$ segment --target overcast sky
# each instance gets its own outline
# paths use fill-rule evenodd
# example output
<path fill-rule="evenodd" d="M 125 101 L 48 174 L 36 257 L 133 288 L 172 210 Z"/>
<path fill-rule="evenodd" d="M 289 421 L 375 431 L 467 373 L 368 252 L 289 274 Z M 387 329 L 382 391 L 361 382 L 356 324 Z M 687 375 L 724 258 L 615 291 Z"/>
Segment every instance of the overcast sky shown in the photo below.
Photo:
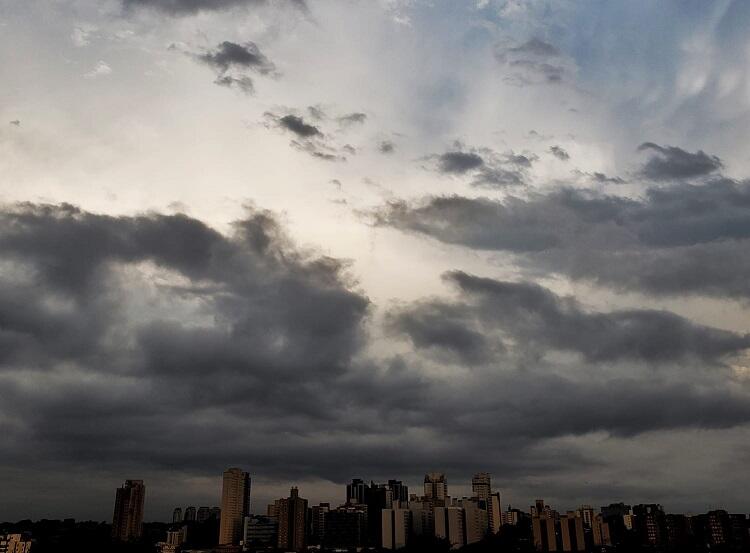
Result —
<path fill-rule="evenodd" d="M 419 488 L 425 471 L 446 471 L 452 496 L 466 494 L 472 472 L 489 471 L 506 504 L 525 509 L 538 496 L 559 509 L 616 502 L 660 502 L 671 511 L 750 510 L 750 180 L 750 3 L 742 0 L 621 0 L 0 0 L 0 520 L 48 517 L 110 519 L 115 489 L 125 478 L 143 478 L 147 486 L 146 519 L 165 520 L 174 506 L 220 504 L 221 471 L 239 465 L 252 474 L 254 512 L 295 484 L 310 501 L 342 502 L 346 480 L 400 478 Z"/>

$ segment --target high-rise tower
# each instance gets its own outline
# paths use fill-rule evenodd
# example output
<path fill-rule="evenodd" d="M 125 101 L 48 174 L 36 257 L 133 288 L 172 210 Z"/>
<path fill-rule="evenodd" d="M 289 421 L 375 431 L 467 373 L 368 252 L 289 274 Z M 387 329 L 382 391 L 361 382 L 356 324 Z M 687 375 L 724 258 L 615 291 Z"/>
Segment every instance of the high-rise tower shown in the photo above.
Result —
<path fill-rule="evenodd" d="M 142 480 L 126 480 L 123 487 L 117 489 L 114 510 L 112 532 L 112 536 L 115 540 L 122 541 L 131 541 L 139 539 L 142 535 L 143 514 L 145 497 L 145 487 Z"/>
<path fill-rule="evenodd" d="M 229 468 L 223 474 L 223 480 L 221 514 L 219 538 L 220 545 L 238 545 L 242 538 L 244 517 L 249 515 L 251 480 L 249 474 L 238 468 Z"/>

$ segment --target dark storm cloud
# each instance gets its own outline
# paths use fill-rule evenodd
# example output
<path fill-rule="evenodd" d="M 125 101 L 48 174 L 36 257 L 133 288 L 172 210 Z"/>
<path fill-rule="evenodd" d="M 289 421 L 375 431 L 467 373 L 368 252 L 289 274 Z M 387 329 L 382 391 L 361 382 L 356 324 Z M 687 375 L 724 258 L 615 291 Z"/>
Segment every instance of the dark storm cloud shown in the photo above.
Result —
<path fill-rule="evenodd" d="M 231 68 L 236 68 L 251 69 L 261 74 L 268 74 L 274 71 L 275 67 L 261 51 L 255 43 L 251 42 L 240 44 L 228 41 L 224 41 L 215 49 L 202 54 L 196 55 L 197 59 L 215 68 L 223 73 L 227 71 Z"/>
<path fill-rule="evenodd" d="M 526 267 L 635 291 L 658 294 L 700 294 L 750 298 L 750 183 L 719 179 L 702 185 L 681 184 L 647 190 L 641 199 L 633 199 L 601 194 L 591 190 L 562 189 L 548 194 L 536 194 L 526 198 L 508 197 L 502 202 L 482 198 L 472 199 L 457 196 L 430 198 L 421 203 L 393 202 L 375 213 L 375 223 L 430 236 L 447 243 L 462 245 L 477 249 L 505 251 L 521 255 L 518 260 Z"/>
<path fill-rule="evenodd" d="M 290 141 L 290 146 L 297 150 L 304 152 L 318 159 L 326 161 L 347 161 L 347 155 L 357 155 L 357 149 L 350 144 L 337 144 L 336 133 L 330 134 L 323 131 L 323 127 L 328 119 L 327 114 L 320 106 L 311 106 L 306 109 L 310 117 L 316 121 L 315 125 L 290 109 L 286 113 L 278 114 L 270 112 L 265 113 L 266 122 L 264 123 L 267 128 L 277 128 L 293 135 L 294 139 Z M 364 121 L 364 114 L 354 113 L 336 119 L 341 125 L 342 119 L 350 121 L 342 126 L 347 126 L 358 120 Z"/>
<path fill-rule="evenodd" d="M 150 8 L 159 10 L 174 15 L 183 15 L 192 14 L 201 11 L 205 11 L 220 10 L 235 7 L 245 6 L 249 7 L 266 5 L 272 3 L 268 0 L 122 0 L 125 8 Z M 304 0 L 290 0 L 276 3 L 284 3 L 304 9 L 306 8 L 306 4 Z"/>
<path fill-rule="evenodd" d="M 750 336 L 693 324 L 686 319 L 665 311 L 645 310 L 630 310 L 605 313 L 592 313 L 585 311 L 574 298 L 562 298 L 537 284 L 525 282 L 505 282 L 473 276 L 462 272 L 454 272 L 444 275 L 448 280 L 456 284 L 464 294 L 473 299 L 482 319 L 497 326 L 514 339 L 542 350 L 548 348 L 579 352 L 588 362 L 602 362 L 625 358 L 630 358 L 652 362 L 675 362 L 695 357 L 704 362 L 717 363 L 726 356 L 739 353 L 750 347 Z"/>
<path fill-rule="evenodd" d="M 212 68 L 217 76 L 214 83 L 218 85 L 230 88 L 235 87 L 245 94 L 252 95 L 255 91 L 255 85 L 250 73 L 264 75 L 276 75 L 275 65 L 263 54 L 258 46 L 252 42 L 246 42 L 241 44 L 228 41 L 224 41 L 214 49 L 198 53 L 188 51 L 184 52 L 192 58 Z M 182 50 L 177 44 L 172 44 L 169 50 Z"/>
<path fill-rule="evenodd" d="M 473 177 L 471 184 L 476 187 L 499 188 L 510 186 L 519 186 L 526 183 L 526 172 L 537 158 L 533 155 L 516 154 L 512 152 L 500 154 L 488 148 L 466 150 L 462 149 L 451 150 L 442 154 L 427 157 L 436 161 L 435 170 L 446 175 L 469 175 Z M 455 146 L 463 148 L 462 144 L 456 142 Z"/>
<path fill-rule="evenodd" d="M 705 176 L 720 170 L 724 166 L 718 157 L 707 154 L 701 150 L 691 153 L 675 146 L 661 146 L 647 141 L 639 146 L 638 151 L 648 151 L 654 153 L 645 164 L 639 173 L 652 180 L 671 180 Z"/>
<path fill-rule="evenodd" d="M 566 150 L 559 146 L 555 145 L 550 147 L 550 151 L 554 156 L 563 161 L 566 161 L 570 159 L 570 156 Z"/>
<path fill-rule="evenodd" d="M 279 119 L 279 125 L 284 128 L 303 138 L 308 138 L 316 136 L 322 136 L 322 132 L 315 126 L 305 122 L 303 118 L 293 115 L 285 115 Z"/>
<path fill-rule="evenodd" d="M 563 81 L 569 62 L 564 58 L 556 47 L 537 38 L 533 38 L 525 43 L 515 47 L 509 47 L 499 44 L 495 49 L 495 58 L 507 71 L 506 82 L 520 86 L 532 84 L 551 83 L 558 83 Z"/>
<path fill-rule="evenodd" d="M 622 184 L 626 181 L 620 177 L 610 177 L 603 173 L 599 172 L 595 172 L 590 175 L 596 182 L 601 183 L 618 184 Z"/>
<path fill-rule="evenodd" d="M 439 167 L 442 172 L 449 173 L 456 173 L 463 174 L 470 170 L 478 168 L 484 164 L 483 158 L 474 153 L 455 151 L 447 152 L 438 157 Z"/>
<path fill-rule="evenodd" d="M 694 324 L 673 314 L 649 310 L 594 312 L 534 284 L 502 282 L 454 272 L 445 277 L 456 288 L 456 299 L 427 298 L 392 310 L 385 316 L 389 337 L 410 344 L 406 352 L 373 360 L 366 356 L 369 303 L 351 280 L 342 261 L 298 251 L 272 213 L 252 208 L 224 234 L 187 215 L 105 216 L 67 205 L 21 204 L 0 210 L 0 433 L 0 472 L 23 466 L 29 475 L 50 470 L 114 475 L 103 483 L 103 493 L 124 474 L 182 474 L 218 477 L 223 467 L 241 461 L 269 478 L 325 478 L 339 483 L 358 474 L 413 477 L 435 464 L 462 475 L 499 457 L 507 474 L 533 475 L 593 463 L 578 451 L 557 451 L 553 463 L 538 456 L 549 439 L 600 431 L 622 436 L 675 428 L 727 428 L 750 421 L 750 404 L 742 387 L 732 388 L 725 380 L 724 360 L 746 346 L 746 337 Z M 657 368 L 645 378 L 634 370 L 621 377 L 606 373 L 606 363 L 647 363 Z M 583 361 L 572 367 L 543 358 L 545 351 L 577 352 Z M 680 378 L 688 368 L 702 371 L 702 387 Z"/>

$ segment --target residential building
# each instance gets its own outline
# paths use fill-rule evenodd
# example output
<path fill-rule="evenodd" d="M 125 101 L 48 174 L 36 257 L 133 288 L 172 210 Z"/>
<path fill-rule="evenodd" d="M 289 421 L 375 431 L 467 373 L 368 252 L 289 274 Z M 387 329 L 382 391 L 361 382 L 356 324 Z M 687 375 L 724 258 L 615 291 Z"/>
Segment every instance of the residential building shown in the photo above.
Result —
<path fill-rule="evenodd" d="M 249 474 L 241 469 L 236 467 L 227 469 L 223 474 L 221 517 L 220 521 L 219 540 L 219 545 L 238 545 L 242 538 L 244 523 L 244 518 L 250 514 L 250 503 L 251 481 Z"/>
<path fill-rule="evenodd" d="M 465 513 L 463 508 L 459 507 L 435 507 L 434 512 L 434 535 L 439 538 L 446 539 L 450 544 L 452 549 L 458 549 L 466 544 L 465 519 Z"/>
<path fill-rule="evenodd" d="M 474 475 L 472 479 L 472 490 L 473 496 L 484 501 L 488 501 L 492 492 L 491 487 L 491 475 L 485 472 L 481 472 Z"/>
<path fill-rule="evenodd" d="M 306 537 L 307 509 L 308 503 L 306 499 L 300 498 L 296 487 L 292 487 L 290 491 L 290 496 L 279 500 L 278 515 L 278 535 L 277 548 L 289 551 L 302 551 L 306 546 Z"/>
<path fill-rule="evenodd" d="M 381 544 L 383 549 L 399 549 L 406 546 L 411 530 L 411 511 L 404 508 L 393 508 L 389 509 L 383 509 L 381 513 Z"/>
<path fill-rule="evenodd" d="M 145 486 L 142 480 L 126 480 L 123 486 L 116 490 L 116 494 L 112 528 L 112 538 L 118 541 L 134 541 L 140 539 L 142 535 L 142 530 L 145 495 Z"/>

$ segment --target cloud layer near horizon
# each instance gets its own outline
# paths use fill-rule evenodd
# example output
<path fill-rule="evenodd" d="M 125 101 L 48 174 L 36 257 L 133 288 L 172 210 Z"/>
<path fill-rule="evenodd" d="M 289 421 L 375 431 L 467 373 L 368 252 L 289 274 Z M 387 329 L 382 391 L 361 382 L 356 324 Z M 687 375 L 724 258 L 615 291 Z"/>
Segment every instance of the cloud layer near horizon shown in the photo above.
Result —
<path fill-rule="evenodd" d="M 348 478 L 401 478 L 416 486 L 425 470 L 446 470 L 455 496 L 475 471 L 488 470 L 514 507 L 541 496 L 562 510 L 581 502 L 656 501 L 670 509 L 700 511 L 710 503 L 744 511 L 750 418 L 750 182 L 745 145 L 750 138 L 748 3 L 610 2 L 395 0 L 344 2 L 337 0 L 78 0 L 72 3 L 7 2 L 0 18 L 0 82 L 4 82 L 0 134 L 0 351 L 0 478 L 4 483 L 0 519 L 45 516 L 109 517 L 113 487 L 125 478 L 147 478 L 149 518 L 164 518 L 175 504 L 215 504 L 220 472 L 228 465 L 244 466 L 255 475 L 254 510 L 297 482 L 308 499 L 338 502 Z"/>

